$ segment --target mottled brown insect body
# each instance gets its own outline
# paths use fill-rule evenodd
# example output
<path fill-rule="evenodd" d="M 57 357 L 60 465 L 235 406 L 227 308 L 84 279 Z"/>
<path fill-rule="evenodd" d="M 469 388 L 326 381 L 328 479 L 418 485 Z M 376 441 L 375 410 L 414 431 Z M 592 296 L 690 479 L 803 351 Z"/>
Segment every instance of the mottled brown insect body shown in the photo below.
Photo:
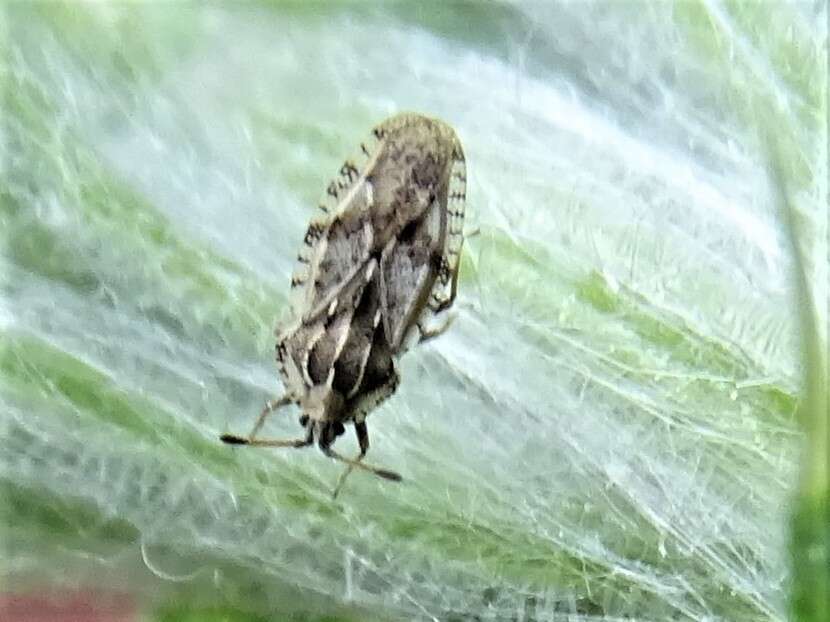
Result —
<path fill-rule="evenodd" d="M 301 447 L 316 442 L 323 452 L 350 465 L 342 479 L 356 466 L 390 479 L 400 479 L 396 474 L 360 463 L 369 446 L 365 416 L 396 389 L 400 379 L 394 362 L 416 335 L 421 342 L 443 332 L 448 322 L 435 329 L 426 326 L 435 316 L 450 308 L 455 297 L 462 233 L 466 180 L 463 150 L 453 130 L 443 122 L 415 114 L 400 114 L 380 124 L 360 147 L 359 155 L 342 165 L 339 177 L 329 184 L 319 215 L 310 221 L 292 280 L 292 318 L 278 329 L 277 360 L 286 391 L 284 398 L 268 403 L 249 437 L 223 436 L 225 442 L 254 445 Z M 302 410 L 300 421 L 307 431 L 304 439 L 293 441 L 264 441 L 255 437 L 269 411 L 289 403 L 296 403 Z M 330 446 L 349 421 L 354 423 L 362 451 L 354 461 L 336 454 Z"/>

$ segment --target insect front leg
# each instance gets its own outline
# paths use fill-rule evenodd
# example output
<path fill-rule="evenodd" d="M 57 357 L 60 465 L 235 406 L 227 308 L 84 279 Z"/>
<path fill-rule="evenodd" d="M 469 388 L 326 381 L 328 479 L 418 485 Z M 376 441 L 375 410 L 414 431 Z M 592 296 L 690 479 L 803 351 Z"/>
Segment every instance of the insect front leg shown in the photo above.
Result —
<path fill-rule="evenodd" d="M 231 444 L 264 447 L 281 447 L 300 448 L 308 446 L 314 442 L 313 427 L 308 426 L 306 438 L 300 439 L 252 439 L 230 435 L 222 435 L 221 440 L 226 443 Z"/>
<path fill-rule="evenodd" d="M 269 414 L 278 409 L 291 403 L 291 398 L 287 395 L 275 400 L 268 400 L 248 436 L 246 437 L 230 434 L 224 434 L 219 438 L 224 442 L 230 444 L 242 444 L 251 445 L 256 444 L 255 439 L 256 434 L 260 430 Z"/>

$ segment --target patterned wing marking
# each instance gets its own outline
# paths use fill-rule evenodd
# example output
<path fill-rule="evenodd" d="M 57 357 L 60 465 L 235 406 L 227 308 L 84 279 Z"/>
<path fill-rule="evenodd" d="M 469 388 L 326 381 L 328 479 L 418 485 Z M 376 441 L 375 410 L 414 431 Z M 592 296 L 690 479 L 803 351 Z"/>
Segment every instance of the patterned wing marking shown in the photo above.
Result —
<path fill-rule="evenodd" d="M 360 147 L 353 156 L 346 160 L 335 177 L 327 186 L 318 204 L 318 212 L 312 219 L 304 237 L 291 278 L 291 308 L 295 318 L 314 307 L 313 311 L 317 311 L 318 303 L 324 298 L 331 299 L 332 282 L 351 273 L 345 264 L 338 264 L 341 268 L 337 273 L 329 272 L 325 283 L 313 284 L 328 265 L 327 260 L 339 261 L 347 256 L 363 263 L 368 259 L 368 249 L 371 245 L 371 230 L 367 239 L 365 232 L 361 231 L 355 236 L 354 221 L 365 220 L 374 202 L 374 187 L 367 174 L 381 150 L 379 144 L 385 135 L 374 130 L 361 142 Z M 330 255 L 328 248 L 332 246 Z"/>
<path fill-rule="evenodd" d="M 347 356 L 352 352 L 353 346 L 349 345 L 355 332 L 355 324 L 361 321 L 357 316 L 366 297 L 372 297 L 372 286 L 375 276 L 377 263 L 376 259 L 371 259 L 369 265 L 343 288 L 338 299 L 324 309 L 325 314 L 314 321 L 302 324 L 295 333 L 299 338 L 295 341 L 289 341 L 289 349 L 295 349 L 297 353 L 298 365 L 301 369 L 304 379 L 308 387 L 323 385 L 328 381 L 333 370 L 335 371 L 334 380 L 337 380 L 336 366 L 343 356 Z M 368 353 L 368 344 L 365 349 Z"/>
<path fill-rule="evenodd" d="M 312 219 L 305 235 L 291 282 L 291 307 L 294 318 L 306 321 L 320 313 L 322 309 L 336 299 L 340 290 L 364 267 L 369 258 L 373 242 L 371 223 L 361 215 L 363 206 L 356 210 L 332 217 L 327 223 L 319 219 Z"/>
<path fill-rule="evenodd" d="M 277 355 L 280 371 L 286 384 L 286 388 L 294 397 L 299 397 L 304 393 L 306 388 L 314 384 L 308 373 L 309 344 L 313 344 L 324 335 L 325 330 L 322 325 L 312 325 L 310 326 L 299 326 L 294 330 L 283 335 L 278 343 L 277 350 Z"/>
<path fill-rule="evenodd" d="M 352 398 L 358 390 L 362 382 L 370 354 L 375 333 L 380 323 L 380 282 L 379 275 L 373 272 L 362 291 L 359 302 L 355 306 L 347 341 L 342 348 L 335 364 L 334 388 L 348 399 Z M 373 264 L 377 261 L 372 259 Z"/>
<path fill-rule="evenodd" d="M 441 230 L 446 226 L 441 204 L 435 200 L 421 221 L 411 223 L 399 239 L 390 241 L 381 257 L 381 297 L 383 304 L 383 322 L 387 341 L 396 352 L 404 341 L 409 330 L 414 324 L 432 288 L 437 272 L 441 249 Z"/>
<path fill-rule="evenodd" d="M 343 290 L 349 287 L 355 279 L 361 279 L 360 273 L 368 269 L 373 245 L 374 236 L 370 221 L 362 218 L 352 218 L 349 212 L 334 218 L 327 232 L 327 238 L 319 245 L 316 258 L 311 262 L 313 279 L 305 288 L 304 310 L 303 321 L 311 321 L 329 308 L 338 298 Z"/>

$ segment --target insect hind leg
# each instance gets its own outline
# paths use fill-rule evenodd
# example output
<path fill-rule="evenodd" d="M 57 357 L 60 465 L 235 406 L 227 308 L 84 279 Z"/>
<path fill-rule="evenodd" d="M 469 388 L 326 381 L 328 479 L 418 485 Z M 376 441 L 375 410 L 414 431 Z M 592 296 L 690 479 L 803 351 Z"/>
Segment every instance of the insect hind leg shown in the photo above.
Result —
<path fill-rule="evenodd" d="M 448 261 L 446 255 L 442 258 L 439 270 L 438 281 L 437 285 L 430 294 L 430 298 L 427 304 L 427 308 L 435 315 L 439 314 L 451 307 L 456 299 L 460 267 L 459 262 L 464 240 L 462 239 L 458 249 L 453 253 L 457 256 L 452 264 Z M 449 280 L 450 291 L 447 294 L 446 287 Z"/>
<path fill-rule="evenodd" d="M 401 481 L 402 477 L 397 473 L 389 470 L 371 466 L 364 463 L 362 461 L 368 451 L 369 445 L 368 431 L 365 422 L 355 422 L 355 428 L 360 448 L 360 453 L 356 458 L 352 459 L 347 458 L 335 452 L 329 447 L 320 447 L 327 456 L 347 464 L 347 468 L 343 471 L 333 492 L 333 498 L 337 497 L 347 477 L 356 467 L 371 472 L 380 477 L 393 481 Z"/>

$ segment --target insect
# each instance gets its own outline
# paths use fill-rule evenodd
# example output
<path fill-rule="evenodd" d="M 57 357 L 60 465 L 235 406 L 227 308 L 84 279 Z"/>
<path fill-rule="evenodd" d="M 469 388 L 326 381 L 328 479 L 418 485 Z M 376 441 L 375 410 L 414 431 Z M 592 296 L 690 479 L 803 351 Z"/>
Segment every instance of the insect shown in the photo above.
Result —
<path fill-rule="evenodd" d="M 291 282 L 291 310 L 289 319 L 277 327 L 276 359 L 285 390 L 284 396 L 267 402 L 248 437 L 225 434 L 220 437 L 224 443 L 265 447 L 307 447 L 315 442 L 324 454 L 347 465 L 334 490 L 335 497 L 352 469 L 359 468 L 389 480 L 401 481 L 399 474 L 362 462 L 370 446 L 366 421 L 369 412 L 394 393 L 400 382 L 395 360 L 415 342 L 422 342 L 442 334 L 453 319 L 446 314 L 456 297 L 466 190 L 466 168 L 462 147 L 453 129 L 443 122 L 419 114 L 405 113 L 391 117 L 374 128 L 355 156 L 344 163 L 337 177 L 328 185 L 318 213 L 308 225 Z M 291 404 L 299 405 L 305 436 L 292 440 L 261 439 L 257 436 L 270 412 Z M 353 423 L 361 453 L 348 459 L 331 448 L 348 423 Z"/>

